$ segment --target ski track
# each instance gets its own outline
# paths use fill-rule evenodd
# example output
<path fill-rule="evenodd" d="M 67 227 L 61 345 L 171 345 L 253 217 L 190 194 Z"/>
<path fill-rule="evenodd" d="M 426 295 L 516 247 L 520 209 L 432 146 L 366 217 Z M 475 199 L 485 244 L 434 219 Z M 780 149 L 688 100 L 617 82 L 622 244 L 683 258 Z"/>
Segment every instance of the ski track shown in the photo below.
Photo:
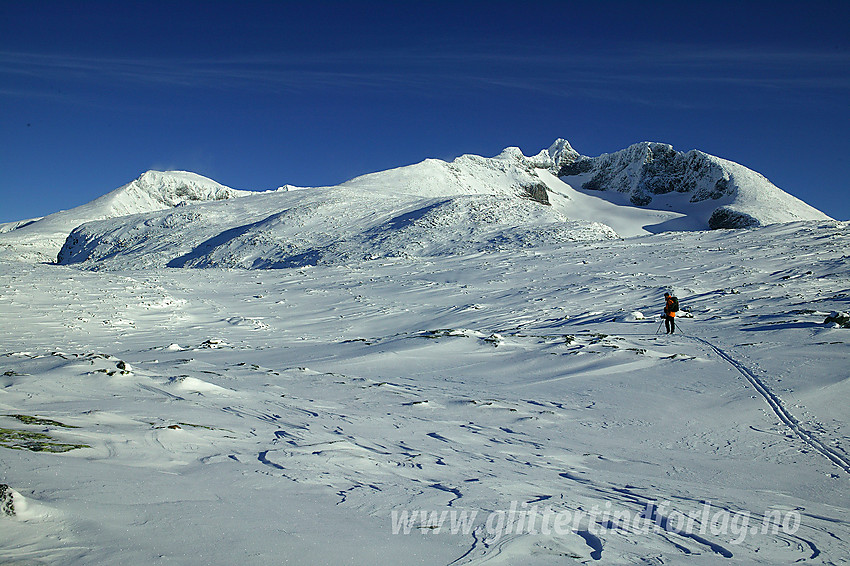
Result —
<path fill-rule="evenodd" d="M 752 386 L 767 403 L 776 416 L 797 436 L 825 458 L 840 468 L 846 473 L 850 474 L 850 460 L 827 446 L 815 437 L 811 432 L 806 430 L 784 405 L 780 398 L 775 394 L 747 367 L 732 357 L 729 353 L 705 339 L 696 336 L 681 334 L 686 338 L 699 342 L 711 348 L 714 352 L 742 374 Z"/>

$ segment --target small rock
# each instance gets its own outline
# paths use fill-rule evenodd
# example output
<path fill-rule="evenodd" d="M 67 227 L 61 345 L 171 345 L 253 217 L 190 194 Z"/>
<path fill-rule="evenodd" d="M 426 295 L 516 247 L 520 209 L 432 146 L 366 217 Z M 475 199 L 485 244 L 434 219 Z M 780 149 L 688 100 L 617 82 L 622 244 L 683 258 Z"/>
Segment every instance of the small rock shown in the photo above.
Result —
<path fill-rule="evenodd" d="M 850 328 L 850 315 L 846 312 L 840 312 L 836 311 L 827 316 L 823 324 L 834 324 L 840 327 L 846 328 Z"/>

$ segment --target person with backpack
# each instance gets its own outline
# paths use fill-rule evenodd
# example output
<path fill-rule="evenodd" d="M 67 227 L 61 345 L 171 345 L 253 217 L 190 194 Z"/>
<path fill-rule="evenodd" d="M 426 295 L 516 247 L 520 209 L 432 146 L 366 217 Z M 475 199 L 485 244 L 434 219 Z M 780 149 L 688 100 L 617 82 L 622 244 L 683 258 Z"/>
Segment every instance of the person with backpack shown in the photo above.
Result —
<path fill-rule="evenodd" d="M 671 334 L 675 332 L 675 313 L 679 310 L 679 306 L 677 297 L 673 296 L 669 293 L 664 294 L 665 301 L 664 314 L 666 333 Z"/>

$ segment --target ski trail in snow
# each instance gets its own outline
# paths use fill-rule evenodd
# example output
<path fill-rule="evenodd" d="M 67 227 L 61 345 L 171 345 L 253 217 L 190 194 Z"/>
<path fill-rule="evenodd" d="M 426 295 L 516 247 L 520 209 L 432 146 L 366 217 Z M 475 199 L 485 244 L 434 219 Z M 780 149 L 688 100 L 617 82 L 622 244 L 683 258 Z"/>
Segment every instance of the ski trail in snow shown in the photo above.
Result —
<path fill-rule="evenodd" d="M 803 428 L 799 421 L 786 409 L 780 398 L 776 395 L 748 368 L 722 349 L 707 340 L 696 336 L 682 334 L 683 337 L 699 342 L 709 347 L 719 356 L 726 361 L 741 373 L 753 387 L 765 400 L 779 419 L 800 438 L 816 451 L 850 475 L 850 460 L 821 442 L 810 432 Z"/>

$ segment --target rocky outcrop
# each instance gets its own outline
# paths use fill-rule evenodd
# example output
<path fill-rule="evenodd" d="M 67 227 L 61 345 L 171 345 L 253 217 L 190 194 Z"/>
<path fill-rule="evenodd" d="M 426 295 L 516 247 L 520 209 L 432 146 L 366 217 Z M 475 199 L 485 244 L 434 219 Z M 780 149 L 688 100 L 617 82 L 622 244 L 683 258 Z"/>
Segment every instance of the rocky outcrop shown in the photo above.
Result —
<path fill-rule="evenodd" d="M 733 210 L 727 207 L 720 207 L 713 212 L 708 222 L 709 228 L 713 230 L 718 229 L 738 229 L 755 227 L 760 225 L 759 221 L 751 215 L 741 212 Z"/>
<path fill-rule="evenodd" d="M 637 206 L 648 206 L 655 196 L 676 192 L 689 194 L 691 202 L 720 198 L 731 193 L 733 189 L 729 182 L 730 176 L 716 160 L 707 154 L 694 150 L 685 153 L 676 151 L 668 144 L 644 142 L 615 153 L 602 155 L 597 158 L 564 156 L 559 154 L 554 161 L 555 173 L 560 177 L 584 175 L 588 177 L 580 187 L 584 189 L 601 191 L 610 190 L 629 194 L 631 202 Z"/>

